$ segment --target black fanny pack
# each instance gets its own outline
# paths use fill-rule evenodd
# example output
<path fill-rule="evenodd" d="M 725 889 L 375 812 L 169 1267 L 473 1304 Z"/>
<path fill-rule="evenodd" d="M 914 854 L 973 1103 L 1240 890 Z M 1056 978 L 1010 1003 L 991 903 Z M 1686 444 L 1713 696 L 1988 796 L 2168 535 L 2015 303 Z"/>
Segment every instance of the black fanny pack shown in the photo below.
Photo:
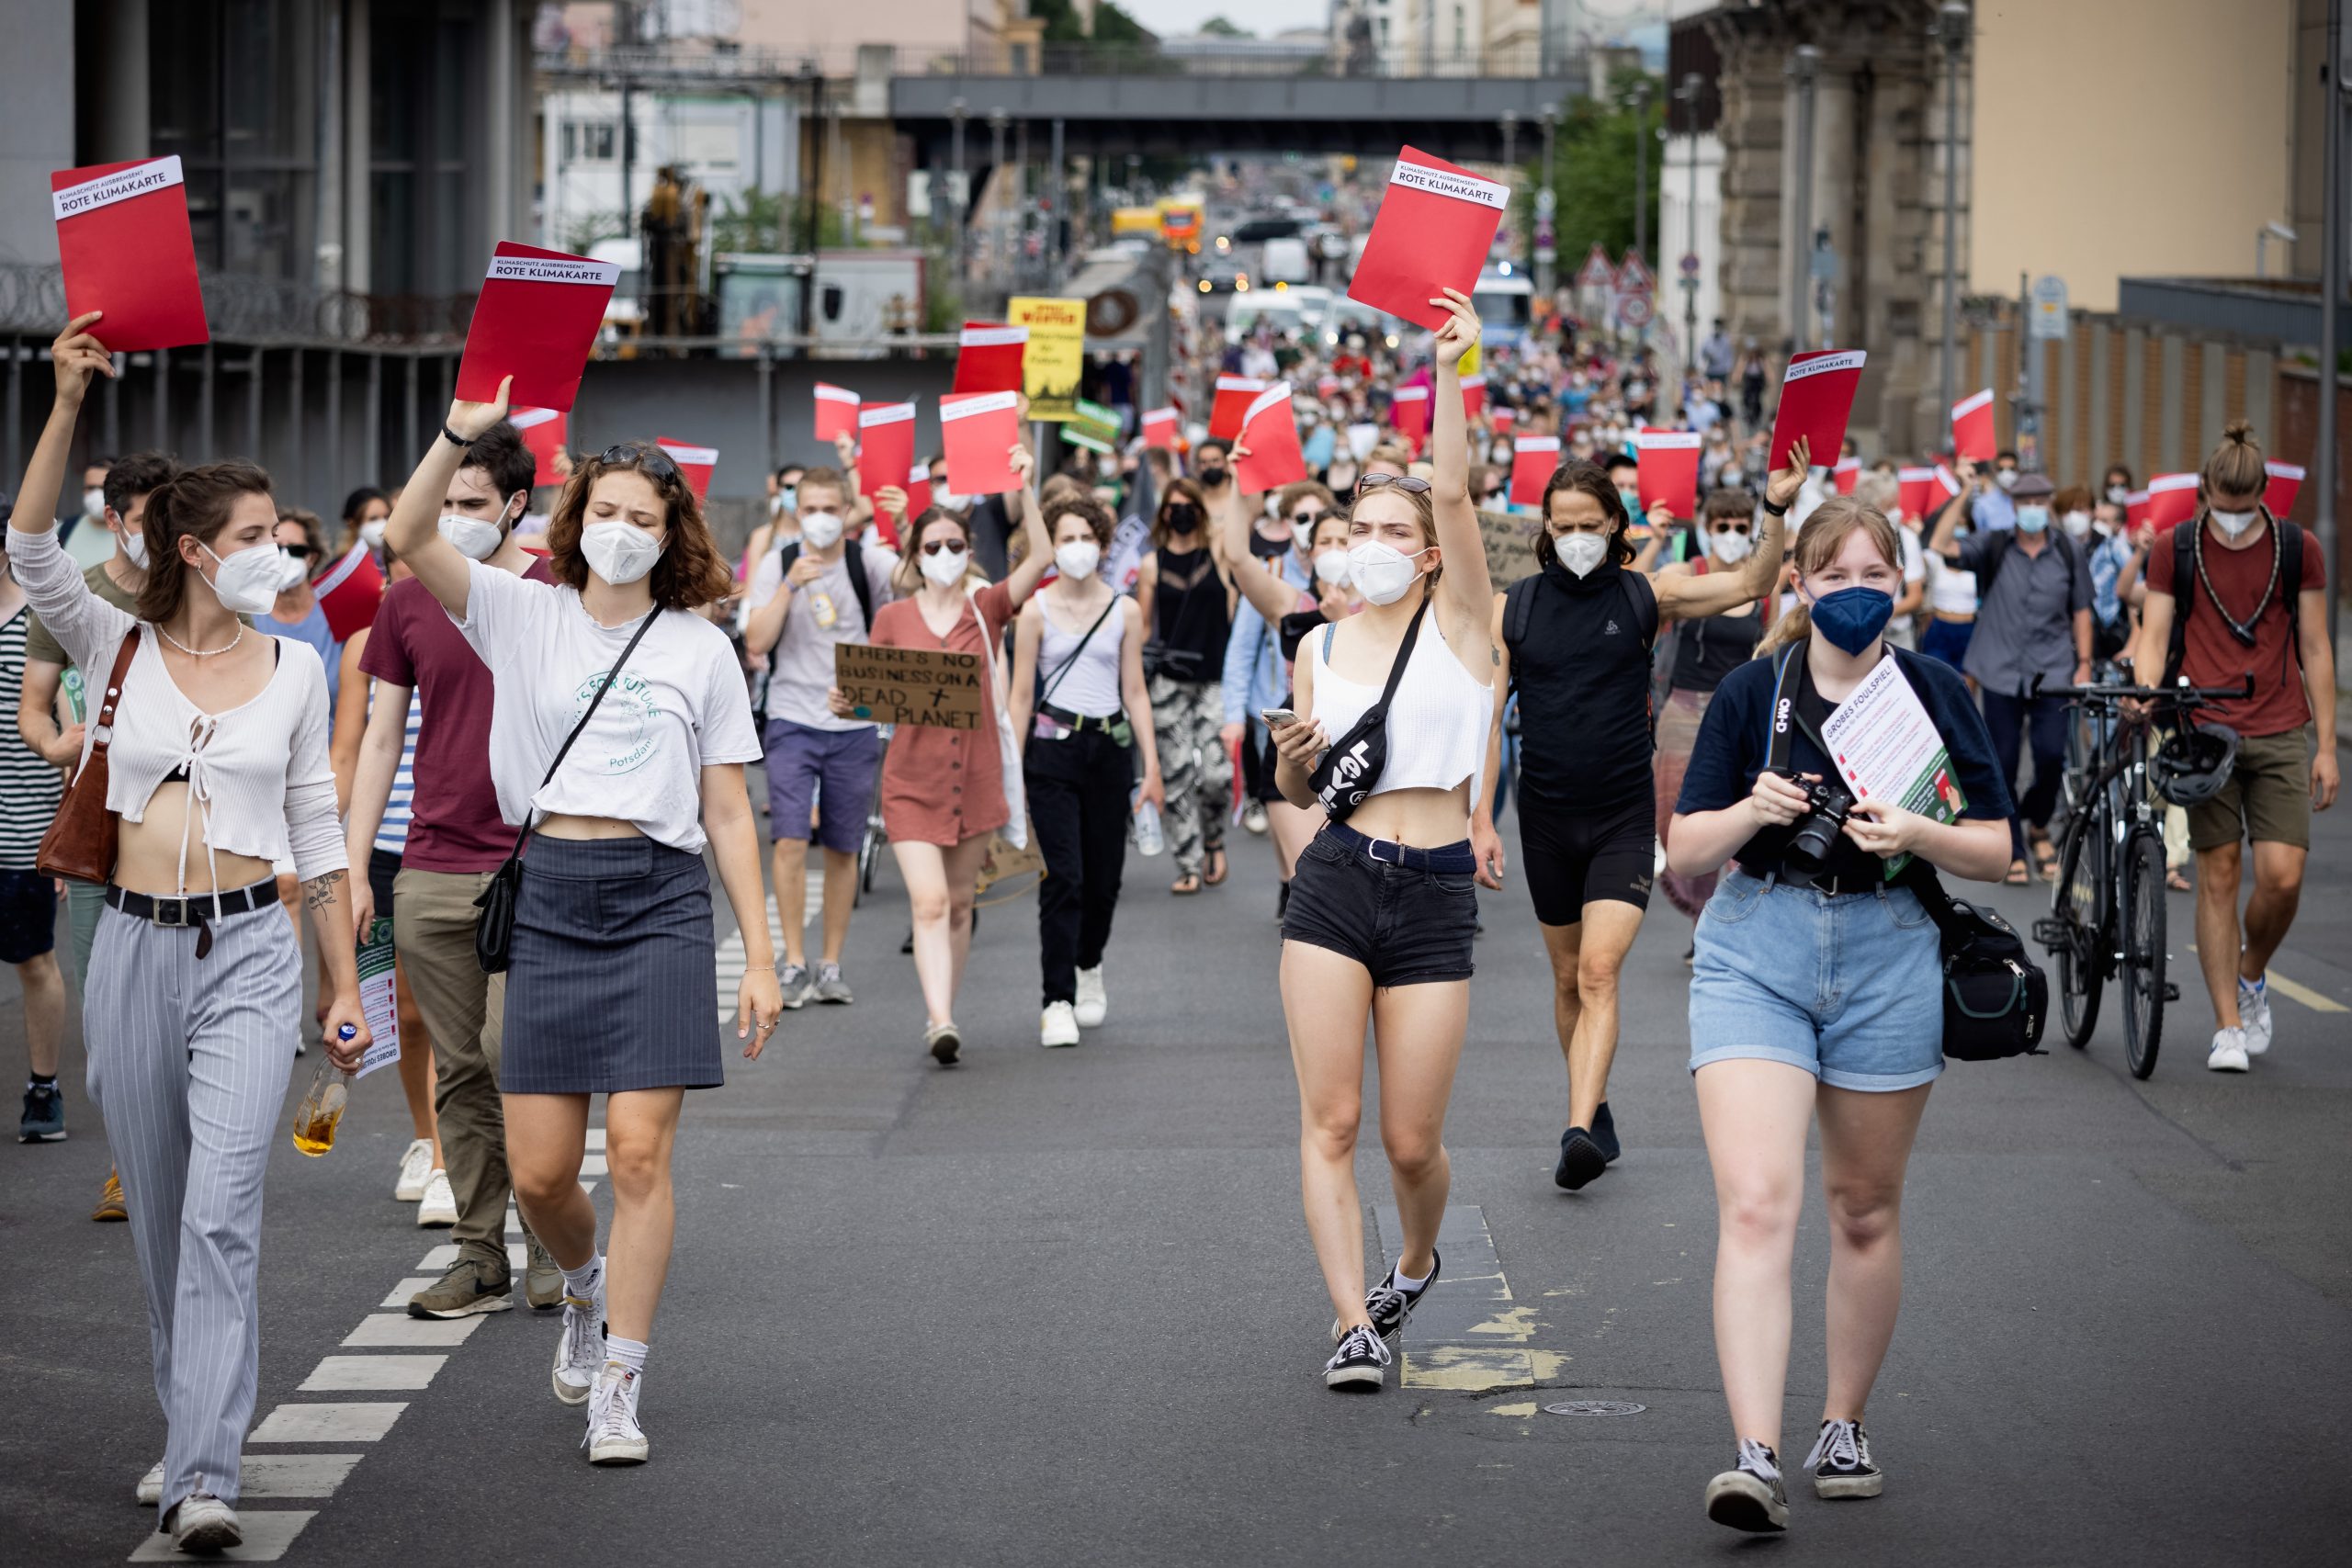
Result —
<path fill-rule="evenodd" d="M 1387 750 L 1386 716 L 1412 653 L 1428 604 L 1426 596 L 1412 616 L 1380 696 L 1345 734 L 1336 739 L 1310 772 L 1309 784 L 1332 822 L 1342 822 L 1374 790 L 1385 768 Z M 1334 622 L 1325 632 L 1324 664 L 1329 667 L 1331 640 L 1337 629 Z"/>

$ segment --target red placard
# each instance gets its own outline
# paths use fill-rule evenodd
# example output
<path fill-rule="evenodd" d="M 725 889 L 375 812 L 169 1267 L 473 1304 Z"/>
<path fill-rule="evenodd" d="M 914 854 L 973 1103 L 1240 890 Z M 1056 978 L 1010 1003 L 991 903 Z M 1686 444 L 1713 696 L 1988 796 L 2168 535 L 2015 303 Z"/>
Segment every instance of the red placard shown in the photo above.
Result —
<path fill-rule="evenodd" d="M 1924 525 L 1928 521 L 1928 511 L 1933 500 L 1936 471 L 1932 466 L 1905 466 L 1898 468 L 1898 506 L 1903 517 Z"/>
<path fill-rule="evenodd" d="M 2147 520 L 2160 534 L 2194 517 L 2197 512 L 2199 475 L 2195 473 L 2177 473 L 2155 476 L 2150 482 Z"/>
<path fill-rule="evenodd" d="M 1326 373 L 1318 377 L 1317 383 L 1317 394 L 1326 400 L 1335 397 L 1341 389 L 1341 383 L 1336 375 Z"/>
<path fill-rule="evenodd" d="M 1292 408 L 1292 387 L 1285 380 L 1268 389 L 1253 400 L 1245 412 L 1239 442 L 1249 454 L 1236 464 L 1235 481 L 1239 494 L 1260 494 L 1306 479 L 1307 473 Z"/>
<path fill-rule="evenodd" d="M 1645 513 L 1657 501 L 1666 501 L 1676 519 L 1688 520 L 1696 517 L 1698 469 L 1702 437 L 1696 431 L 1645 429 L 1635 436 L 1638 500 Z"/>
<path fill-rule="evenodd" d="M 859 459 L 857 468 L 860 492 L 871 502 L 887 486 L 902 486 L 913 462 L 915 402 L 861 404 L 858 416 Z"/>
<path fill-rule="evenodd" d="M 1867 355 L 1863 350 L 1822 350 L 1793 354 L 1787 367 L 1770 439 L 1770 464 L 1774 472 L 1786 467 L 1792 444 L 1800 437 L 1809 438 L 1811 460 L 1823 467 L 1834 462 L 1841 446 Z"/>
<path fill-rule="evenodd" d="M 1953 405 L 1951 412 L 1954 454 L 1981 465 L 1993 463 L 1996 451 L 1992 389 L 1985 389 Z"/>
<path fill-rule="evenodd" d="M 365 542 L 355 542 L 351 549 L 312 581 L 312 587 L 335 642 L 345 642 L 359 629 L 371 626 L 379 610 L 385 589 L 384 578 Z"/>
<path fill-rule="evenodd" d="M 1179 423 L 1179 412 L 1173 406 L 1146 412 L 1141 417 L 1141 434 L 1144 446 L 1173 450 L 1175 446 Z"/>
<path fill-rule="evenodd" d="M 1449 286 L 1467 296 L 1473 291 L 1509 200 L 1508 187 L 1408 146 L 1402 148 L 1348 289 L 1348 296 L 1434 331 L 1445 324 L 1449 313 L 1429 302 Z"/>
<path fill-rule="evenodd" d="M 1516 423 L 1516 411 L 1507 406 L 1496 406 L 1488 412 L 1489 423 L 1494 435 L 1506 436 L 1510 434 Z"/>
<path fill-rule="evenodd" d="M 1855 493 L 1861 469 L 1860 459 L 1857 457 L 1841 458 L 1833 468 L 1832 479 L 1836 494 L 1849 495 Z"/>
<path fill-rule="evenodd" d="M 620 271 L 619 265 L 502 240 L 498 244 L 474 308 L 453 394 L 457 400 L 483 402 L 496 400 L 502 378 L 512 376 L 511 402 L 567 412 L 573 404 L 584 367 Z"/>
<path fill-rule="evenodd" d="M 1476 419 L 1486 408 L 1487 377 L 1482 373 L 1460 378 L 1465 418 Z"/>
<path fill-rule="evenodd" d="M 554 409 L 518 408 L 510 410 L 509 418 L 537 461 L 534 486 L 550 486 L 564 483 L 564 476 L 555 467 L 556 457 L 565 445 L 569 415 Z"/>
<path fill-rule="evenodd" d="M 1508 501 L 1513 505 L 1540 505 L 1546 484 L 1558 467 L 1561 443 L 1557 436 L 1531 436 L 1515 439 Z"/>
<path fill-rule="evenodd" d="M 831 444 L 839 435 L 847 434 L 855 439 L 860 401 L 857 394 L 851 389 L 818 381 L 814 388 L 814 435 L 819 442 Z"/>
<path fill-rule="evenodd" d="M 908 498 L 906 515 L 910 520 L 919 516 L 933 504 L 933 491 L 930 476 L 930 466 L 927 460 L 919 460 L 910 465 L 908 479 L 904 487 Z M 896 547 L 895 539 L 891 539 L 892 548 Z"/>
<path fill-rule="evenodd" d="M 2150 491 L 2142 490 L 2127 492 L 2125 516 L 2127 531 L 2135 531 L 2147 524 L 2151 498 Z"/>
<path fill-rule="evenodd" d="M 1391 422 L 1394 427 L 1409 438 L 1417 450 L 1427 436 L 1430 425 L 1430 389 L 1426 386 L 1398 387 L 1392 395 Z"/>
<path fill-rule="evenodd" d="M 1021 482 L 1010 463 L 1010 453 L 1021 437 L 1017 394 L 1011 391 L 945 395 L 940 399 L 940 419 L 949 488 L 957 494 L 975 496 L 1005 494 L 1021 489 Z"/>
<path fill-rule="evenodd" d="M 1212 438 L 1229 441 L 1239 434 L 1248 407 L 1270 385 L 1263 379 L 1220 374 L 1216 379 L 1208 431 Z"/>
<path fill-rule="evenodd" d="M 171 156 L 53 172 L 50 175 L 68 318 L 102 310 L 92 333 L 111 352 L 149 350 L 204 344 L 209 336 L 194 254 L 181 160 Z"/>
<path fill-rule="evenodd" d="M 2285 519 L 2291 512 L 2306 472 L 2302 467 L 2274 460 L 2266 461 L 2267 481 L 2263 503 L 2274 518 Z"/>
<path fill-rule="evenodd" d="M 718 450 L 714 447 L 697 446 L 666 437 L 658 437 L 656 445 L 677 465 L 698 503 L 707 501 L 712 473 L 718 457 Z"/>
<path fill-rule="evenodd" d="M 1023 387 L 1023 369 L 1029 327 L 981 321 L 967 321 L 962 325 L 953 390 L 958 393 L 1020 391 Z"/>

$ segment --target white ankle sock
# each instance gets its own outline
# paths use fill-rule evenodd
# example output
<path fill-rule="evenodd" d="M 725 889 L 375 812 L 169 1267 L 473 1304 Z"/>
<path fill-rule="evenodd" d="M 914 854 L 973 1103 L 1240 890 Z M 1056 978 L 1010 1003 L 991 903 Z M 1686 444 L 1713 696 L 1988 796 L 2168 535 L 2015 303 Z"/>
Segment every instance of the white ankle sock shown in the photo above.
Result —
<path fill-rule="evenodd" d="M 1408 1276 L 1403 1271 L 1400 1261 L 1394 1270 L 1393 1282 L 1396 1288 L 1409 1294 L 1417 1293 L 1426 1288 L 1434 1273 L 1434 1267 L 1430 1274 L 1417 1279 Z"/>
<path fill-rule="evenodd" d="M 622 1338 L 608 1334 L 605 1341 L 605 1359 L 609 1362 L 616 1362 L 639 1374 L 642 1373 L 649 1350 L 647 1343 Z"/>
<path fill-rule="evenodd" d="M 560 1269 L 568 1293 L 582 1301 L 596 1301 L 603 1291 L 605 1273 L 605 1259 L 600 1253 L 578 1269 Z"/>

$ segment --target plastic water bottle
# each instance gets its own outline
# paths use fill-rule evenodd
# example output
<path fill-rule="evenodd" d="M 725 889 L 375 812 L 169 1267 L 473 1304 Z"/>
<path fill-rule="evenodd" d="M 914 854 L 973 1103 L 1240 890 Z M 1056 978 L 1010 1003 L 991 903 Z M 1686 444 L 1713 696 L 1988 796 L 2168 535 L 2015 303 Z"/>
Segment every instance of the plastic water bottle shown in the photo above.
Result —
<path fill-rule="evenodd" d="M 1137 785 L 1134 813 L 1134 840 L 1139 852 L 1146 856 L 1156 856 L 1163 852 L 1165 843 L 1159 810 L 1154 804 L 1141 799 Z"/>
<path fill-rule="evenodd" d="M 356 1077 L 334 1067 L 331 1060 L 322 1062 L 295 1116 L 292 1131 L 294 1145 L 300 1153 L 313 1157 L 325 1155 L 333 1146 L 340 1120 L 347 1107 L 349 1090 Z M 338 1029 L 338 1038 L 346 1043 L 356 1036 L 356 1030 L 347 1023 Z"/>

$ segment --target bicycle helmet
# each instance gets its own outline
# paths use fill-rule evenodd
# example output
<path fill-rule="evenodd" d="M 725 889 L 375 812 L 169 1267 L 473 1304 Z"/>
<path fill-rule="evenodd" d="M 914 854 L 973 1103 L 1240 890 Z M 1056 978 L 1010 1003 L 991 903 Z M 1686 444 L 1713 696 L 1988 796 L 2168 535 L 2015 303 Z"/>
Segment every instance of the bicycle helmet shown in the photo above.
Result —
<path fill-rule="evenodd" d="M 2170 734 L 2151 761 L 2151 774 L 2157 791 L 2168 803 L 2188 808 L 2210 800 L 2229 782 L 2239 748 L 2239 737 L 2232 728 L 2217 724 L 2202 724 Z"/>

